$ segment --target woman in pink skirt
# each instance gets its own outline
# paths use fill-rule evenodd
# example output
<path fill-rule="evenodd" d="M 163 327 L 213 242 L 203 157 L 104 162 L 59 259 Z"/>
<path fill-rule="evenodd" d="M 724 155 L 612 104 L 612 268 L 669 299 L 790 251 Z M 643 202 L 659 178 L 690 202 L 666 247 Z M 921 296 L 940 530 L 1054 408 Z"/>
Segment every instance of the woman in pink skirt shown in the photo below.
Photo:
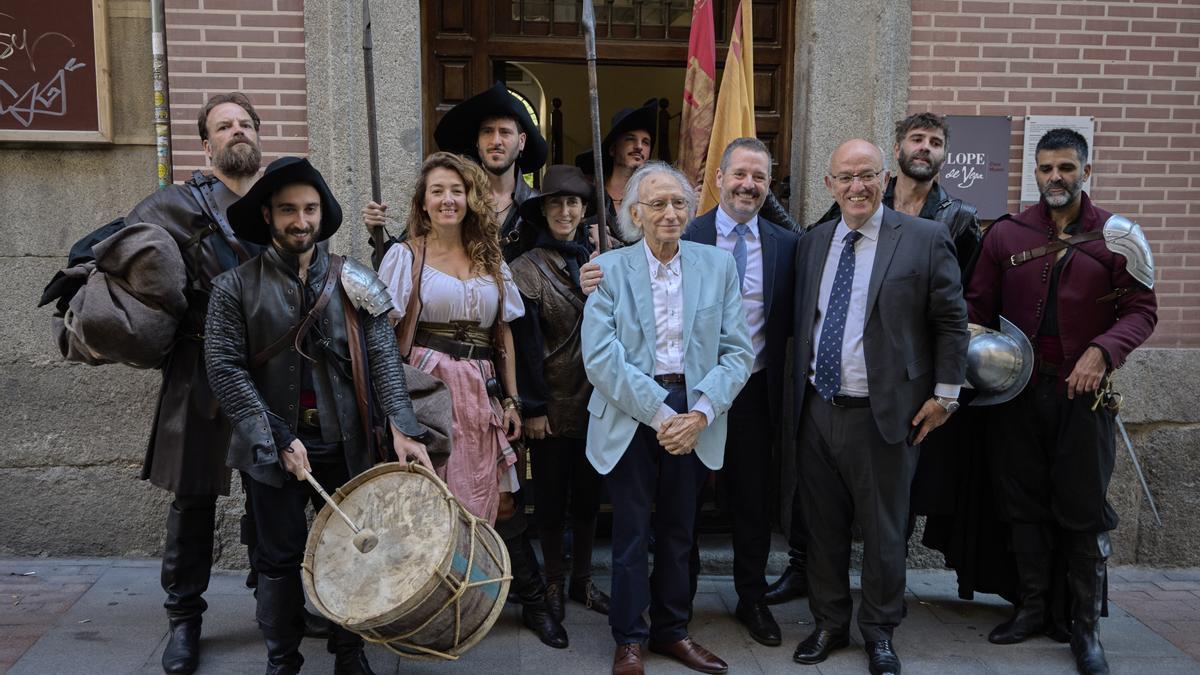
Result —
<path fill-rule="evenodd" d="M 396 307 L 417 317 L 406 362 L 445 381 L 453 397 L 452 450 L 446 464 L 437 470 L 452 492 L 470 512 L 496 525 L 509 551 L 513 572 L 512 592 L 522 602 L 524 623 L 546 644 L 560 649 L 569 646 L 566 632 L 545 604 L 545 587 L 512 494 L 518 490 L 517 455 L 509 443 L 521 436 L 521 410 L 516 394 L 515 353 L 508 323 L 524 314 L 521 296 L 503 259 L 486 175 L 478 165 L 458 155 L 440 152 L 427 157 L 413 195 L 407 223 L 408 240 L 389 249 L 377 271 L 390 290 Z M 367 227 L 383 224 L 385 206 L 372 202 L 362 210 Z M 399 332 L 403 354 L 407 335 L 405 316 L 400 316 Z"/>

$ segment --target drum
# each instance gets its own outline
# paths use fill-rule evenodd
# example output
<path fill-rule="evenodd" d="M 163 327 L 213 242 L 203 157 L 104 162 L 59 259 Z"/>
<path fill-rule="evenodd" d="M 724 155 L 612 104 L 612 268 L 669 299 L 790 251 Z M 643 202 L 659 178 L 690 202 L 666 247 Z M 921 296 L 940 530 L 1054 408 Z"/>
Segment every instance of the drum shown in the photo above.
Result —
<path fill-rule="evenodd" d="M 302 580 L 308 597 L 321 613 L 348 629 L 403 656 L 418 659 L 456 659 L 486 636 L 503 608 L 511 579 L 509 555 L 501 538 L 489 524 L 466 511 L 434 473 L 414 463 L 403 469 L 398 463 L 380 464 L 350 480 L 333 494 L 333 499 L 360 528 L 370 528 L 378 537 L 378 546 L 364 554 L 353 546 L 354 531 L 327 506 L 320 510 L 310 529 L 302 567 Z"/>

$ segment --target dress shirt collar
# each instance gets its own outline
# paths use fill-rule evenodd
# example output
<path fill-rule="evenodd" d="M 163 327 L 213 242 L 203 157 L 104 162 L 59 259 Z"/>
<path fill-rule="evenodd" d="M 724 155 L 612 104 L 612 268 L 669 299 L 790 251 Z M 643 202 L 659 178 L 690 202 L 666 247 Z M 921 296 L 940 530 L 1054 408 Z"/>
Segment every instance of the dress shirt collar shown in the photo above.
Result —
<path fill-rule="evenodd" d="M 648 263 L 649 272 L 652 279 L 657 277 L 660 268 L 664 268 L 668 272 L 677 275 L 681 275 L 680 257 L 682 249 L 682 244 L 680 243 L 674 256 L 665 266 L 655 255 L 643 238 L 642 243 Z"/>
<path fill-rule="evenodd" d="M 866 238 L 877 242 L 882 224 L 884 206 L 881 204 L 876 211 L 865 224 L 858 229 L 859 233 Z M 835 230 L 833 237 L 834 242 L 841 242 L 850 231 L 843 216 L 840 220 Z"/>
<path fill-rule="evenodd" d="M 724 237 L 730 237 L 735 236 L 733 232 L 737 223 L 719 204 L 716 210 L 716 227 L 719 234 Z M 745 223 L 749 229 L 749 237 L 755 239 L 759 238 L 759 234 L 758 213 Z"/>

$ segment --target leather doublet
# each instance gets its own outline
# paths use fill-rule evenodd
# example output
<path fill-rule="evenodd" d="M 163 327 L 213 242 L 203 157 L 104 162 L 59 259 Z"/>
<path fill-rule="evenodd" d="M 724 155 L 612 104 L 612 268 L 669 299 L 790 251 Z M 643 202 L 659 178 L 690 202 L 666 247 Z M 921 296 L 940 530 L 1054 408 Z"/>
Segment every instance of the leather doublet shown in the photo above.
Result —
<path fill-rule="evenodd" d="M 227 459 L 229 466 L 245 471 L 262 482 L 279 486 L 284 478 L 266 417 L 268 413 L 281 417 L 294 432 L 298 423 L 303 354 L 291 344 L 257 367 L 248 366 L 251 356 L 264 350 L 305 318 L 304 288 L 296 272 L 296 258 L 273 249 L 214 279 L 207 325 L 206 359 L 211 384 L 234 428 Z M 342 443 L 351 475 L 370 467 L 375 459 L 368 456 L 359 421 L 352 378 L 344 313 L 345 294 L 336 291 L 316 318 L 302 347 L 313 360 L 313 383 L 323 441 Z M 419 437 L 423 431 L 412 412 L 396 347 L 385 314 L 375 318 L 361 311 L 372 376 L 384 410 L 405 434 Z M 324 245 L 319 245 L 309 269 L 307 283 L 314 297 L 324 284 L 330 258 Z"/>

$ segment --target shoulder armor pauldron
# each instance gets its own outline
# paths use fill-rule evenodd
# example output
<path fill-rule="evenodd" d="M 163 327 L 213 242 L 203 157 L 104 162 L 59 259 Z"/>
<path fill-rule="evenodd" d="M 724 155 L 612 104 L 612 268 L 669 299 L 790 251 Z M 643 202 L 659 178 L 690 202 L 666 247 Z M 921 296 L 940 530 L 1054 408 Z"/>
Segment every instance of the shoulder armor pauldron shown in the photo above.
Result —
<path fill-rule="evenodd" d="M 1154 289 L 1154 264 L 1151 249 L 1140 226 L 1126 217 L 1114 214 L 1108 218 L 1103 227 L 1103 238 L 1108 251 L 1119 254 L 1125 258 L 1127 272 L 1138 282 L 1148 289 Z"/>
<path fill-rule="evenodd" d="M 373 270 L 352 258 L 346 256 L 341 273 L 341 279 L 345 292 L 355 308 L 365 310 L 372 316 L 378 316 L 387 312 L 394 308 L 394 303 L 386 285 Z"/>

